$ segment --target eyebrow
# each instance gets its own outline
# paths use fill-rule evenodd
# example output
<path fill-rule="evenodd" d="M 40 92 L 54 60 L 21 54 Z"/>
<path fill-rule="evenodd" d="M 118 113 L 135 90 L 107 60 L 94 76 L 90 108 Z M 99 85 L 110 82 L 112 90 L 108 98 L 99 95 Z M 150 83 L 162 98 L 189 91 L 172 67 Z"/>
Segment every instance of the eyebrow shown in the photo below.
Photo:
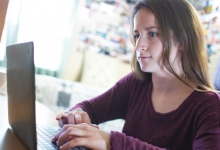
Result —
<path fill-rule="evenodd" d="M 152 27 L 143 28 L 146 30 L 154 29 L 158 29 L 159 31 L 159 28 L 154 26 L 150 26 Z M 132 31 L 135 33 L 139 31 L 137 30 Z"/>

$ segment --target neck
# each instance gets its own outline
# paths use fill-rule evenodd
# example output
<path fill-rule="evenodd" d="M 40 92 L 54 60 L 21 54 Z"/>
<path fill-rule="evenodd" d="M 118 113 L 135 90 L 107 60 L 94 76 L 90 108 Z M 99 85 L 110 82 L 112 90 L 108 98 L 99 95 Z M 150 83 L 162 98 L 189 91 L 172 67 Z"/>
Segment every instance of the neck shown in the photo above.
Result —
<path fill-rule="evenodd" d="M 152 73 L 153 90 L 156 93 L 165 94 L 172 93 L 176 92 L 174 93 L 182 92 L 183 90 L 192 91 L 194 90 L 188 86 L 181 81 L 173 75 L 172 74 L 170 75 L 163 76 L 155 74 Z M 196 85 L 189 81 L 185 80 L 188 83 L 194 87 L 196 87 Z"/>

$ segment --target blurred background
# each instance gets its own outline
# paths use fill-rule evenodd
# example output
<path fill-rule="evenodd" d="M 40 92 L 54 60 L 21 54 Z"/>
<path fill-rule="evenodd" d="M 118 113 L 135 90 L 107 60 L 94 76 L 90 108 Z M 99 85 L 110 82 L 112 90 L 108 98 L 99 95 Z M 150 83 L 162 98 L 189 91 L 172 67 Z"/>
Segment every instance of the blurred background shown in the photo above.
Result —
<path fill-rule="evenodd" d="M 10 0 L 6 17 L 0 48 L 0 66 L 6 67 L 5 49 L 6 45 L 23 42 L 33 41 L 35 49 L 35 57 L 36 73 L 59 78 L 67 80 L 81 82 L 106 87 L 110 87 L 117 81 L 131 71 L 130 64 L 131 56 L 134 51 L 129 38 L 130 32 L 130 16 L 131 10 L 136 0 L 67 0 L 63 1 L 59 0 Z M 204 26 L 204 36 L 207 40 L 207 52 L 209 56 L 210 75 L 212 79 L 214 69 L 219 53 L 219 30 L 220 14 L 219 10 L 220 0 L 189 0 L 197 10 L 200 16 Z"/>
<path fill-rule="evenodd" d="M 33 41 L 35 52 L 35 68 L 36 76 L 35 80 L 36 92 L 36 100 L 48 107 L 57 114 L 59 112 L 67 111 L 73 106 L 81 101 L 90 99 L 102 93 L 111 87 L 120 79 L 131 71 L 130 63 L 134 49 L 130 41 L 130 32 L 131 10 L 137 0 L 9 0 L 8 8 L 0 44 L 0 68 L 6 68 L 6 62 L 5 49 L 7 45 L 24 42 Z M 203 24 L 204 34 L 206 41 L 206 47 L 208 58 L 209 71 L 212 83 L 214 78 L 220 78 L 219 76 L 215 76 L 216 65 L 220 55 L 220 12 L 219 8 L 220 4 L 220 0 L 189 0 L 196 9 L 200 17 Z M 111 122 L 104 123 L 99 125 L 100 128 L 107 131 L 114 130 L 121 131 L 124 121 L 119 119 Z M 0 95 L 7 95 L 7 84 L 0 90 Z"/>

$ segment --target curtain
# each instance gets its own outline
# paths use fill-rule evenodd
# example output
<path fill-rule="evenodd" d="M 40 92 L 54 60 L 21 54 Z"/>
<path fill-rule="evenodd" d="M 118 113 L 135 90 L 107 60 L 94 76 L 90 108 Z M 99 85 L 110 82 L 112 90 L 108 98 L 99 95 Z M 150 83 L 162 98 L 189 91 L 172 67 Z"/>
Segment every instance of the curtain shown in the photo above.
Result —
<path fill-rule="evenodd" d="M 76 17 L 79 0 L 19 0 L 10 0 L 6 17 L 6 21 L 5 26 L 3 31 L 3 35 L 0 47 L 0 66 L 6 66 L 5 49 L 6 46 L 11 44 L 32 41 L 34 42 L 35 58 L 36 73 L 40 74 L 44 74 L 52 76 L 58 77 L 62 74 L 61 71 L 66 62 L 65 61 L 69 53 L 71 45 L 72 39 L 74 33 L 74 22 L 76 21 Z"/>

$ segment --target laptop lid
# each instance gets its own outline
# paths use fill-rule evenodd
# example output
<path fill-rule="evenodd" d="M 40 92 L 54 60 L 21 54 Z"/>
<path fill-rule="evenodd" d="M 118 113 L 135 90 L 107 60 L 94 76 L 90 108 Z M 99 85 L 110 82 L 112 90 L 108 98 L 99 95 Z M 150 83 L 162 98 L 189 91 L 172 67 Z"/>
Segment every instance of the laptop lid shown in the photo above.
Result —
<path fill-rule="evenodd" d="M 15 133 L 29 149 L 33 150 L 37 149 L 36 139 L 36 135 L 35 102 L 35 77 L 34 54 L 34 49 L 33 42 L 25 42 L 27 43 L 22 43 L 10 45 L 6 47 L 7 67 L 7 81 L 8 103 L 8 117 L 9 123 Z"/>

